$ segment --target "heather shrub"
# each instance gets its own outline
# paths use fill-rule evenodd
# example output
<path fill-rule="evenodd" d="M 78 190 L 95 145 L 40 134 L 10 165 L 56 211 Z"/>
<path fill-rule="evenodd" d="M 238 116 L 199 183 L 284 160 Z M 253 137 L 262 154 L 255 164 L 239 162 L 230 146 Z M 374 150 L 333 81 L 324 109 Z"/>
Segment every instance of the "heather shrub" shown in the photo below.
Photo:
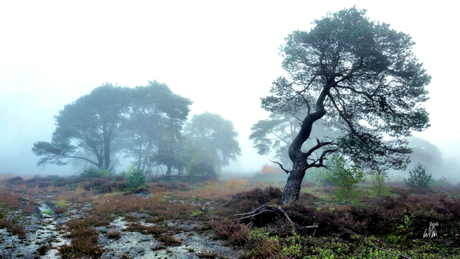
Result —
<path fill-rule="evenodd" d="M 251 232 L 249 228 L 245 225 L 242 225 L 230 220 L 226 219 L 220 220 L 213 220 L 208 224 L 214 231 L 215 236 L 220 239 L 224 240 L 228 240 L 230 244 L 243 246 L 250 240 Z"/>
<path fill-rule="evenodd" d="M 18 177 L 11 178 L 6 181 L 8 185 L 22 185 L 24 182 L 23 178 L 18 176 Z"/>
<path fill-rule="evenodd" d="M 272 186 L 269 186 L 264 189 L 256 188 L 252 190 L 238 193 L 232 196 L 232 200 L 230 201 L 229 205 L 233 207 L 239 211 L 243 211 L 245 212 L 253 210 L 260 206 L 268 203 L 272 201 L 278 204 L 280 199 L 281 199 L 282 193 L 280 189 Z"/>
<path fill-rule="evenodd" d="M 121 238 L 122 235 L 120 231 L 116 230 L 111 230 L 107 232 L 106 237 L 110 239 L 117 239 L 117 240 Z"/>

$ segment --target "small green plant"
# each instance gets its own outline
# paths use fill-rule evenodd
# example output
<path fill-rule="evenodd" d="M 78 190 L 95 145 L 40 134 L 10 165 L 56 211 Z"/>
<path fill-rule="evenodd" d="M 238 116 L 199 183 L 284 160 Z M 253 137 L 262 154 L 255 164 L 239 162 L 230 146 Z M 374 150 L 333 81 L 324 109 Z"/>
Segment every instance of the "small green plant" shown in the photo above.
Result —
<path fill-rule="evenodd" d="M 296 232 L 294 226 L 292 229 L 292 236 L 288 237 L 285 241 L 286 241 L 283 245 L 280 256 L 282 258 L 302 258 L 303 256 L 302 237 Z"/>
<path fill-rule="evenodd" d="M 191 213 L 191 217 L 195 217 L 202 214 L 204 212 L 202 211 L 195 211 Z"/>
<path fill-rule="evenodd" d="M 102 178 L 109 177 L 110 175 L 110 173 L 108 169 L 102 168 L 97 168 L 93 166 L 92 166 L 88 168 L 85 168 L 81 174 L 81 177 L 84 178 L 90 178 L 88 179 L 97 178 Z"/>
<path fill-rule="evenodd" d="M 65 207 L 67 204 L 66 200 L 64 199 L 59 199 L 56 203 L 56 207 Z"/>
<path fill-rule="evenodd" d="M 414 169 L 410 170 L 409 171 L 410 177 L 406 180 L 405 178 L 404 180 L 407 186 L 419 186 L 425 188 L 429 188 L 429 184 L 432 176 L 431 174 L 427 174 L 425 167 L 421 164 L 419 163 Z"/>
<path fill-rule="evenodd" d="M 56 213 L 54 211 L 50 209 L 47 209 L 42 212 L 45 214 L 49 215 L 53 215 Z"/>
<path fill-rule="evenodd" d="M 138 169 L 134 166 L 130 166 L 127 173 L 125 173 L 125 184 L 128 189 L 133 190 L 144 188 L 147 186 L 145 175 L 143 171 L 139 169 Z"/>
<path fill-rule="evenodd" d="M 379 170 L 369 173 L 371 174 L 370 179 L 372 187 L 371 187 L 374 192 L 375 192 L 376 196 L 380 197 L 385 196 L 390 194 L 389 189 L 390 189 L 385 183 L 389 181 L 390 179 L 387 172 L 383 170 Z"/>
<path fill-rule="evenodd" d="M 335 154 L 332 158 L 327 170 L 328 176 L 328 180 L 339 188 L 333 194 L 337 201 L 342 201 L 349 202 L 353 201 L 357 199 L 361 193 L 357 188 L 357 184 L 365 179 L 363 171 L 356 167 L 351 165 L 346 165 L 347 162 L 344 157 L 336 155 Z"/>

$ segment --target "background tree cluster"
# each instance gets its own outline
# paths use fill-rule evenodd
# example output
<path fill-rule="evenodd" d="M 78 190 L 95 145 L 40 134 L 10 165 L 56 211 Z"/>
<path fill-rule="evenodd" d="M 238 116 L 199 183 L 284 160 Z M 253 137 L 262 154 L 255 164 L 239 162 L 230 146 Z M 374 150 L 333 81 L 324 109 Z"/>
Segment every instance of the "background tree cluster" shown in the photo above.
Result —
<path fill-rule="evenodd" d="M 51 142 L 40 141 L 35 143 L 32 150 L 39 157 L 38 166 L 44 166 L 48 164 L 65 165 L 72 159 L 82 160 L 98 168 L 104 168 L 112 171 L 114 166 L 118 164 L 121 157 L 130 159 L 137 170 L 150 173 L 155 166 L 164 169 L 166 175 L 171 175 L 175 172 L 182 176 L 187 175 L 208 178 L 214 177 L 221 167 L 228 164 L 230 159 L 235 159 L 240 153 L 239 145 L 235 138 L 239 135 L 234 129 L 232 122 L 224 119 L 218 114 L 206 113 L 194 115 L 190 122 L 186 124 L 192 102 L 188 99 L 173 93 L 167 85 L 154 81 L 144 86 L 138 86 L 133 88 L 116 86 L 107 83 L 94 89 L 90 94 L 82 96 L 72 103 L 65 106 L 55 118 L 56 122 L 56 128 L 52 135 Z M 186 131 L 182 130 L 186 125 Z"/>

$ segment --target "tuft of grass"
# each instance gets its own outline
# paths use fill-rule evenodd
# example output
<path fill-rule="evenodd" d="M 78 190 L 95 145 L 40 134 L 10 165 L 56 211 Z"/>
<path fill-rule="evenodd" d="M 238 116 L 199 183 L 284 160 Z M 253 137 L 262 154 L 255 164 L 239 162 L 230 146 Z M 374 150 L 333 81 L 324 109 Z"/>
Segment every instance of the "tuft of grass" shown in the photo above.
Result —
<path fill-rule="evenodd" d="M 166 231 L 165 229 L 159 226 L 155 225 L 150 226 L 146 226 L 138 222 L 134 222 L 130 224 L 127 229 L 128 231 L 137 232 L 148 235 L 149 234 L 154 236 L 158 236 Z"/>
<path fill-rule="evenodd" d="M 55 212 L 59 214 L 63 213 L 67 211 L 67 202 L 65 197 L 62 196 L 58 198 L 56 204 Z"/>
<path fill-rule="evenodd" d="M 159 186 L 156 186 L 151 189 L 152 194 L 152 198 L 150 199 L 154 202 L 158 202 L 161 201 L 164 192 L 164 188 Z"/>

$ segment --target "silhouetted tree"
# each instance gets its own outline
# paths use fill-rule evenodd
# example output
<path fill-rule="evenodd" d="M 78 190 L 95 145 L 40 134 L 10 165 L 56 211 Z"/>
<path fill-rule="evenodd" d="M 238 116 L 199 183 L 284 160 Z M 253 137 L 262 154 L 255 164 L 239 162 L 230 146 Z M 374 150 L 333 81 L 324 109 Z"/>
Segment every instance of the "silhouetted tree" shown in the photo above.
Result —
<path fill-rule="evenodd" d="M 188 99 L 175 94 L 164 84 L 154 81 L 145 86 L 140 86 L 133 88 L 115 86 L 108 84 L 96 88 L 89 94 L 81 97 L 71 104 L 65 106 L 56 118 L 56 129 L 53 134 L 51 142 L 40 141 L 35 143 L 32 151 L 38 156 L 42 156 L 37 165 L 55 164 L 60 165 L 67 165 L 67 159 L 79 159 L 84 160 L 98 167 L 110 169 L 114 163 L 111 158 L 116 154 L 123 154 L 128 157 L 134 158 L 137 169 L 144 171 L 154 164 L 167 166 L 167 174 L 171 174 L 176 158 L 175 151 L 177 147 L 177 141 L 181 136 L 181 130 L 190 110 L 189 106 L 193 103 Z M 77 154 L 90 154 L 89 157 Z"/>
<path fill-rule="evenodd" d="M 47 142 L 41 141 L 34 143 L 33 151 L 35 155 L 42 157 L 36 165 L 43 166 L 47 164 L 66 165 L 68 162 L 67 158 L 84 160 L 100 168 L 104 168 L 109 169 L 114 163 L 110 160 L 114 154 L 121 151 L 120 145 L 117 144 L 122 128 L 122 124 L 126 120 L 129 108 L 129 95 L 126 89 L 106 83 L 106 84 L 96 88 L 89 94 L 81 97 L 71 104 L 66 105 L 55 118 L 57 126 L 52 136 L 52 142 Z M 90 158 L 75 155 L 79 150 L 92 155 Z"/>
<path fill-rule="evenodd" d="M 219 167 L 224 166 L 229 164 L 229 160 L 231 159 L 235 160 L 237 155 L 241 155 L 239 144 L 236 138 L 238 134 L 235 130 L 232 122 L 221 117 L 220 115 L 206 112 L 199 115 L 194 115 L 190 121 L 186 125 L 184 129 L 184 134 L 192 141 L 201 144 L 205 150 L 214 155 L 217 159 Z"/>
<path fill-rule="evenodd" d="M 145 170 L 152 166 L 152 164 L 163 165 L 167 167 L 166 174 L 170 175 L 175 164 L 177 143 L 181 136 L 182 127 L 188 116 L 192 102 L 188 99 L 173 93 L 167 85 L 154 81 L 145 86 L 139 86 L 131 90 L 132 103 L 130 117 L 128 123 L 128 137 L 129 141 L 127 147 L 128 155 L 135 158 L 138 169 Z"/>
<path fill-rule="evenodd" d="M 268 111 L 278 113 L 292 113 L 303 110 L 307 110 L 300 129 L 289 148 L 289 157 L 293 164 L 292 170 L 285 170 L 289 175 L 281 200 L 282 204 L 298 199 L 302 181 L 307 169 L 313 167 L 324 167 L 324 161 L 328 154 L 339 151 L 359 167 L 404 169 L 408 161 L 408 155 L 411 151 L 407 146 L 406 137 L 411 135 L 411 131 L 422 131 L 428 127 L 428 114 L 421 104 L 428 99 L 425 87 L 430 81 L 430 77 L 412 52 L 413 41 L 409 35 L 390 29 L 388 24 L 370 21 L 365 15 L 365 10 L 359 10 L 353 7 L 328 15 L 320 20 L 315 20 L 313 28 L 309 31 L 296 31 L 289 35 L 281 49 L 284 59 L 282 64 L 289 77 L 279 77 L 275 80 L 271 89 L 271 95 L 262 99 L 262 107 Z M 309 139 L 313 125 L 320 119 L 324 120 L 326 125 L 341 133 L 335 141 L 314 141 L 306 151 L 301 150 L 302 145 Z"/>

